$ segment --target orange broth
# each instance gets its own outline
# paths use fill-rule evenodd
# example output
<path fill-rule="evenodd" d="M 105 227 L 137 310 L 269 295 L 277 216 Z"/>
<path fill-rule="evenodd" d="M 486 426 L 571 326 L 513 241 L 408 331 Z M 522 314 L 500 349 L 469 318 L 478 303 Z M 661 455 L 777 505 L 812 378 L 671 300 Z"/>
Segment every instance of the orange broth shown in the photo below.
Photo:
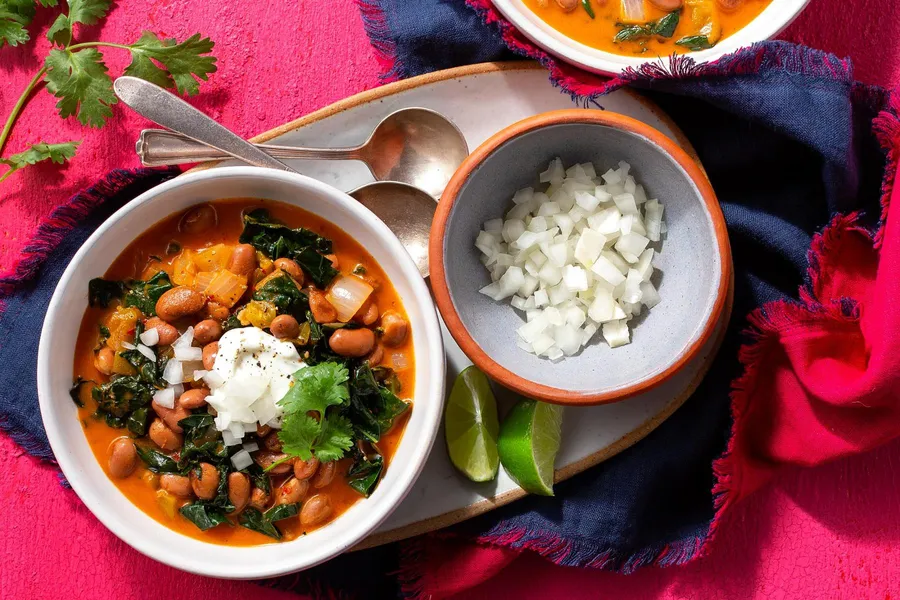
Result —
<path fill-rule="evenodd" d="M 674 43 L 681 38 L 698 34 L 690 17 L 692 8 L 686 4 L 682 9 L 680 20 L 671 39 L 655 36 L 642 40 L 615 42 L 614 38 L 621 28 L 618 24 L 621 20 L 621 0 L 590 0 L 595 16 L 593 20 L 580 5 L 572 12 L 564 12 L 554 0 L 523 0 L 527 7 L 553 28 L 570 38 L 587 46 L 615 54 L 628 56 L 633 55 L 664 56 L 672 54 L 691 52 L 688 48 Z M 712 2 L 721 30 L 720 40 L 724 39 L 751 23 L 773 0 L 745 0 L 737 8 L 725 11 Z M 645 1 L 645 16 L 648 21 L 653 21 L 665 16 L 666 12 Z"/>
<path fill-rule="evenodd" d="M 274 218 L 292 227 L 305 227 L 331 240 L 343 274 L 348 274 L 358 263 L 366 268 L 366 280 L 379 282 L 372 296 L 381 314 L 389 309 L 406 316 L 399 297 L 380 266 L 362 246 L 340 228 L 309 212 L 283 203 L 253 199 L 230 199 L 212 202 L 218 215 L 218 225 L 214 230 L 192 235 L 177 230 L 181 212 L 158 223 L 142 234 L 124 250 L 104 275 L 108 279 L 141 278 L 154 256 L 163 257 L 162 269 L 170 273 L 175 255 L 166 257 L 166 248 L 171 241 L 177 241 L 183 249 L 199 249 L 219 243 L 236 244 L 242 229 L 242 213 L 251 208 L 266 208 Z M 111 478 L 108 465 L 109 451 L 113 441 L 128 434 L 128 430 L 112 428 L 95 415 L 97 405 L 91 397 L 88 386 L 83 386 L 81 396 L 85 406 L 77 410 L 87 439 L 98 462 L 113 482 L 126 497 L 147 514 L 167 527 L 192 538 L 213 543 L 238 546 L 256 545 L 275 542 L 271 538 L 240 526 L 223 524 L 204 532 L 176 511 L 171 518 L 159 507 L 156 496 L 158 476 L 146 469 L 140 460 L 134 473 L 123 479 Z M 363 497 L 347 484 L 344 477 L 350 465 L 350 459 L 341 460 L 334 481 L 315 493 L 327 493 L 331 499 L 333 510 L 330 518 L 321 525 L 302 527 L 298 516 L 277 522 L 286 542 L 330 523 Z M 74 376 L 99 382 L 107 379 L 95 367 L 93 350 L 99 340 L 98 323 L 103 323 L 114 310 L 117 302 L 106 308 L 87 308 L 82 321 L 75 352 Z M 406 341 L 397 348 L 386 349 L 382 363 L 389 367 L 393 356 L 402 354 L 408 364 L 396 373 L 401 385 L 401 398 L 414 390 L 414 365 L 412 336 L 408 335 Z M 384 458 L 386 471 L 403 434 L 410 411 L 407 411 L 376 446 Z M 283 482 L 273 477 L 273 490 Z M 176 508 L 190 501 L 180 500 Z"/>

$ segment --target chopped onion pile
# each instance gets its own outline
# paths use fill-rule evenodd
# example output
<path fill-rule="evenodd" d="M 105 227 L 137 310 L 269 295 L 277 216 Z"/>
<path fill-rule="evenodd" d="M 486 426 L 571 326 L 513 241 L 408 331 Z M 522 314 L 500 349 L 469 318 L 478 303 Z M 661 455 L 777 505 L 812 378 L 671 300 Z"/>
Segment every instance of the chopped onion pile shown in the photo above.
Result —
<path fill-rule="evenodd" d="M 623 161 L 598 177 L 592 163 L 577 164 L 565 170 L 560 159 L 554 159 L 539 180 L 550 185 L 543 193 L 528 187 L 517 191 L 512 199 L 514 205 L 504 218 L 487 221 L 474 243 L 483 255 L 481 261 L 491 273 L 492 283 L 479 290 L 496 301 L 509 299 L 513 307 L 525 312 L 527 323 L 518 328 L 517 346 L 528 352 L 555 360 L 575 354 L 592 339 L 599 329 L 611 348 L 630 343 L 629 320 L 640 313 L 643 305 L 649 309 L 659 303 L 660 297 L 651 281 L 655 251 L 651 244 L 658 243 L 665 232 L 662 203 L 655 199 L 648 199 L 645 190 L 629 173 L 631 166 Z"/>

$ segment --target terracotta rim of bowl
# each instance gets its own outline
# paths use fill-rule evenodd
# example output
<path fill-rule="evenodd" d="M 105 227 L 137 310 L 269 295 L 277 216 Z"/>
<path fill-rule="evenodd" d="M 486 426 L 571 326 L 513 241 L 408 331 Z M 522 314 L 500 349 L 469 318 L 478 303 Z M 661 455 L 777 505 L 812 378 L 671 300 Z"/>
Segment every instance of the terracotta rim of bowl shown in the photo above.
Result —
<path fill-rule="evenodd" d="M 713 333 L 726 305 L 728 285 L 732 275 L 731 253 L 724 217 L 712 187 L 700 166 L 669 138 L 657 130 L 631 117 L 611 112 L 585 109 L 568 109 L 543 113 L 520 121 L 495 134 L 474 150 L 458 169 L 448 184 L 439 202 L 431 228 L 429 247 L 431 283 L 437 306 L 451 334 L 466 355 L 491 378 L 504 386 L 529 397 L 564 405 L 594 405 L 620 401 L 650 390 L 664 382 L 695 357 Z M 461 189 L 476 168 L 501 146 L 522 135 L 547 126 L 569 123 L 598 124 L 630 132 L 645 138 L 668 154 L 687 174 L 699 191 L 710 215 L 718 248 L 721 273 L 716 299 L 699 336 L 669 367 L 656 375 L 625 387 L 602 393 L 578 392 L 532 382 L 510 371 L 493 360 L 472 337 L 463 323 L 451 298 L 444 267 L 444 236 L 449 216 Z"/>

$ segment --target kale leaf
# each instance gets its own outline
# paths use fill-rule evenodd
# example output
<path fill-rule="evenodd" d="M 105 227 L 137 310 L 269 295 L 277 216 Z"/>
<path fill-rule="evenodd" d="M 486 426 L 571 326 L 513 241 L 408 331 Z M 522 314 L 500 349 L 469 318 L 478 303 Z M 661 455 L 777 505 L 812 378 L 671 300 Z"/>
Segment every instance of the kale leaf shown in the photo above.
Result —
<path fill-rule="evenodd" d="M 146 464 L 148 469 L 155 473 L 176 473 L 180 472 L 178 465 L 173 458 L 152 448 L 134 444 L 139 458 Z"/>
<path fill-rule="evenodd" d="M 92 390 L 92 397 L 97 402 L 99 411 L 116 417 L 124 418 L 132 411 L 148 405 L 152 400 L 152 389 L 135 376 L 115 376 L 109 382 L 95 386 Z"/>
<path fill-rule="evenodd" d="M 338 272 L 324 255 L 332 251 L 331 241 L 305 228 L 292 228 L 272 220 L 268 212 L 263 209 L 257 209 L 243 215 L 244 227 L 239 242 L 250 244 L 274 261 L 280 258 L 290 258 L 299 264 L 320 288 L 325 288 Z"/>
<path fill-rule="evenodd" d="M 202 532 L 222 524 L 228 521 L 225 514 L 222 510 L 203 501 L 198 501 L 182 506 L 179 510 L 180 514 L 197 526 Z"/>
<path fill-rule="evenodd" d="M 374 491 L 384 467 L 383 456 L 377 455 L 370 460 L 365 457 L 362 453 L 358 453 L 357 458 L 348 471 L 347 476 L 348 485 L 357 492 L 367 497 Z"/>
<path fill-rule="evenodd" d="M 72 387 L 69 392 L 70 396 L 75 404 L 79 407 L 83 407 L 84 405 L 80 395 L 82 386 L 95 383 L 91 380 L 85 380 L 79 375 L 74 382 Z"/>
<path fill-rule="evenodd" d="M 88 288 L 89 307 L 93 307 L 98 306 L 106 308 L 114 298 L 121 298 L 124 292 L 124 282 L 108 280 L 101 278 L 94 278 L 89 281 Z"/>
<path fill-rule="evenodd" d="M 309 311 L 309 302 L 306 294 L 299 289 L 291 276 L 285 273 L 267 280 L 264 285 L 255 291 L 252 297 L 253 300 L 269 302 L 275 306 L 279 314 L 288 314 L 294 316 L 299 322 L 303 322 Z"/>
<path fill-rule="evenodd" d="M 389 431 L 397 417 L 404 413 L 410 407 L 407 403 L 399 399 L 391 390 L 377 382 L 373 370 L 365 363 L 355 369 L 350 384 L 350 405 L 345 412 L 358 435 L 374 443 L 380 440 L 381 436 Z"/>
<path fill-rule="evenodd" d="M 689 36 L 683 37 L 676 41 L 675 44 L 688 48 L 693 51 L 697 51 L 711 48 L 715 45 L 711 43 L 706 35 L 695 35 L 693 36 Z"/>
<path fill-rule="evenodd" d="M 163 271 L 159 271 L 148 280 L 144 281 L 138 280 L 132 280 L 127 283 L 128 290 L 125 295 L 123 305 L 127 307 L 135 306 L 147 317 L 151 317 L 156 316 L 156 304 L 161 295 L 165 292 L 174 287 L 169 278 L 168 274 Z"/>
<path fill-rule="evenodd" d="M 282 537 L 281 532 L 275 527 L 274 522 L 296 516 L 299 512 L 300 507 L 299 503 L 290 504 L 276 505 L 264 513 L 253 507 L 248 507 L 243 510 L 239 518 L 239 524 L 244 527 L 275 539 L 279 541 Z"/>
<path fill-rule="evenodd" d="M 126 423 L 127 429 L 137 437 L 141 437 L 147 434 L 150 422 L 150 416 L 149 407 L 143 407 L 134 411 L 130 414 Z"/>

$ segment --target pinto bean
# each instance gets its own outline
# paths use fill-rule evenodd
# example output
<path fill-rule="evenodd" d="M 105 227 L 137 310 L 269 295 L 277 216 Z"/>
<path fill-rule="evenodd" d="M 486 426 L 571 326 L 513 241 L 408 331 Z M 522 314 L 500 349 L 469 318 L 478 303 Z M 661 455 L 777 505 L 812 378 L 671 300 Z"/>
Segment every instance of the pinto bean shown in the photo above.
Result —
<path fill-rule="evenodd" d="M 217 468 L 213 465 L 209 463 L 200 463 L 199 468 L 192 471 L 190 475 L 191 487 L 198 498 L 205 500 L 209 500 L 215 497 L 219 483 L 219 473 Z"/>
<path fill-rule="evenodd" d="M 190 416 L 189 411 L 183 407 L 177 405 L 172 409 L 167 408 L 160 405 L 154 400 L 151 405 L 155 412 L 172 431 L 180 434 L 184 431 L 178 423 L 181 420 Z"/>
<path fill-rule="evenodd" d="M 327 300 L 324 293 L 314 288 L 308 288 L 308 294 L 309 304 L 314 320 L 318 323 L 331 323 L 337 321 L 337 312 L 333 305 Z"/>
<path fill-rule="evenodd" d="M 649 0 L 649 3 L 659 9 L 670 12 L 676 10 L 680 9 L 684 4 L 683 0 Z"/>
<path fill-rule="evenodd" d="M 254 487 L 251 493 L 249 505 L 258 510 L 264 511 L 269 501 L 269 494 L 260 488 Z"/>
<path fill-rule="evenodd" d="M 202 362 L 204 369 L 209 370 L 213 369 L 218 349 L 218 342 L 214 341 L 204 346 L 202 352 Z"/>
<path fill-rule="evenodd" d="M 167 291 L 161 295 L 156 305 L 156 311 L 159 318 L 170 323 L 183 317 L 197 313 L 203 308 L 206 302 L 206 298 L 199 292 L 187 286 L 177 286 Z"/>
<path fill-rule="evenodd" d="M 215 208 L 209 204 L 202 204 L 189 209 L 182 217 L 177 228 L 181 231 L 192 234 L 201 233 L 213 228 L 217 225 L 217 214 Z"/>
<path fill-rule="evenodd" d="M 292 315 L 283 314 L 274 318 L 270 325 L 270 330 L 273 336 L 279 339 L 293 339 L 298 337 L 300 332 L 300 327 L 298 321 Z"/>
<path fill-rule="evenodd" d="M 271 427 L 267 425 L 259 425 L 258 423 L 257 427 L 256 432 L 259 437 L 265 437 L 271 431 Z"/>
<path fill-rule="evenodd" d="M 235 508 L 233 512 L 240 512 L 247 504 L 250 499 L 251 491 L 250 481 L 246 474 L 237 472 L 233 472 L 228 475 L 228 494 L 229 500 Z"/>
<path fill-rule="evenodd" d="M 373 332 L 368 329 L 338 329 L 333 333 L 329 339 L 329 345 L 332 350 L 340 356 L 355 357 L 361 357 L 371 352 L 375 344 L 375 337 Z"/>
<path fill-rule="evenodd" d="M 153 317 L 145 320 L 144 325 L 145 330 L 156 329 L 159 337 L 158 346 L 167 346 L 172 344 L 179 337 L 179 333 L 176 328 L 158 317 Z"/>
<path fill-rule="evenodd" d="M 337 464 L 334 460 L 330 462 L 322 463 L 311 480 L 311 484 L 315 489 L 320 489 L 326 486 L 332 482 L 336 474 Z"/>
<path fill-rule="evenodd" d="M 382 343 L 376 343 L 374 348 L 367 357 L 366 360 L 369 362 L 370 366 L 375 366 L 379 364 L 383 358 L 384 353 L 384 349 Z"/>
<path fill-rule="evenodd" d="M 278 436 L 277 432 L 272 432 L 263 439 L 263 447 L 267 450 L 278 453 L 282 451 L 282 443 Z"/>
<path fill-rule="evenodd" d="M 308 460 L 304 461 L 297 459 L 295 460 L 293 469 L 295 477 L 300 480 L 306 480 L 314 476 L 320 464 L 318 459 L 314 456 Z"/>
<path fill-rule="evenodd" d="M 176 433 L 171 429 L 160 419 L 155 419 L 151 424 L 148 435 L 153 442 L 163 450 L 174 451 L 182 447 L 183 441 L 183 437 L 180 433 Z"/>
<path fill-rule="evenodd" d="M 248 244 L 240 244 L 234 248 L 226 268 L 233 273 L 239 275 L 246 277 L 253 273 L 257 266 L 256 248 Z"/>
<path fill-rule="evenodd" d="M 353 320 L 368 326 L 376 322 L 379 316 L 377 304 L 369 298 L 353 317 Z"/>
<path fill-rule="evenodd" d="M 111 375 L 115 358 L 115 353 L 109 346 L 105 346 L 96 353 L 94 364 L 98 371 L 105 375 Z"/>
<path fill-rule="evenodd" d="M 579 0 L 556 0 L 557 5 L 561 8 L 566 12 L 571 12 L 575 10 L 578 6 Z"/>
<path fill-rule="evenodd" d="M 194 340 L 203 345 L 210 343 L 219 339 L 223 332 L 221 324 L 217 321 L 213 319 L 205 319 L 194 325 Z"/>
<path fill-rule="evenodd" d="M 277 462 L 287 458 L 286 454 L 279 453 L 265 450 L 256 451 L 254 458 L 255 462 L 264 469 L 266 469 Z M 287 460 L 268 470 L 268 473 L 275 475 L 287 473 L 292 469 L 292 460 Z"/>
<path fill-rule="evenodd" d="M 321 523 L 331 515 L 332 511 L 332 507 L 330 497 L 325 494 L 317 494 L 307 500 L 301 509 L 300 516 L 301 525 L 310 526 Z"/>
<path fill-rule="evenodd" d="M 114 441 L 110 448 L 110 454 L 108 464 L 110 474 L 114 477 L 119 478 L 123 478 L 127 477 L 133 473 L 137 465 L 137 453 L 133 441 L 125 437 L 121 437 Z"/>
<path fill-rule="evenodd" d="M 206 398 L 210 393 L 208 389 L 204 387 L 186 390 L 179 398 L 177 401 L 177 406 L 190 410 L 196 409 L 206 405 Z"/>
<path fill-rule="evenodd" d="M 160 488 L 176 496 L 183 498 L 189 498 L 193 496 L 193 491 L 191 481 L 189 477 L 170 473 L 166 473 L 161 475 L 159 480 Z"/>
<path fill-rule="evenodd" d="M 306 480 L 299 480 L 295 478 L 290 478 L 275 490 L 275 504 L 292 504 L 301 501 L 307 492 L 310 483 Z"/>
<path fill-rule="evenodd" d="M 398 346 L 404 342 L 408 333 L 408 322 L 404 318 L 394 311 L 386 311 L 381 318 L 381 325 L 383 332 L 381 339 L 384 344 L 391 347 Z"/>
<path fill-rule="evenodd" d="M 206 310 L 206 315 L 211 319 L 221 322 L 225 320 L 230 316 L 230 312 L 227 307 L 216 302 L 211 301 L 207 303 Z"/>
<path fill-rule="evenodd" d="M 278 258 L 274 263 L 275 268 L 287 273 L 294 279 L 298 286 L 302 286 L 304 279 L 304 275 L 300 266 L 293 260 L 286 258 Z"/>

